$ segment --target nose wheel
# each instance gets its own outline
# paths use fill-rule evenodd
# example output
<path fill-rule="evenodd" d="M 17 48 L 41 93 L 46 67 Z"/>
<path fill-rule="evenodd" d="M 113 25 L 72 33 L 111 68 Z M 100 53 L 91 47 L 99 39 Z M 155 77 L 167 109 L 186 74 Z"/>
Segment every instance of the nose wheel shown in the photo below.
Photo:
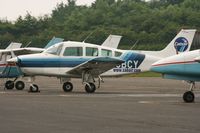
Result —
<path fill-rule="evenodd" d="M 31 83 L 29 92 L 36 93 L 36 92 L 40 92 L 39 89 L 39 88 L 36 84 L 32 84 Z"/>

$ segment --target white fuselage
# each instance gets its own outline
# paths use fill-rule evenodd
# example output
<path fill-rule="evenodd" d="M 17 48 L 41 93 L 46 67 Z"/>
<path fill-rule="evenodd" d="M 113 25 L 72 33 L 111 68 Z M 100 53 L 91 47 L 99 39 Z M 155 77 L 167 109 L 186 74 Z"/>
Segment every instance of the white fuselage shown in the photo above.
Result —
<path fill-rule="evenodd" d="M 107 57 L 120 58 L 121 55 L 128 51 L 129 50 L 122 50 L 105 47 L 102 46 L 85 43 L 75 42 L 65 42 L 55 46 L 51 49 L 49 49 L 39 54 L 29 55 L 19 56 L 20 61 L 22 65 L 21 68 L 22 72 L 26 75 L 33 75 L 54 76 L 77 77 L 77 75 L 69 75 L 67 72 L 73 69 L 79 65 L 93 58 L 100 57 Z M 161 59 L 162 58 L 154 56 L 136 53 L 134 53 L 134 51 L 130 51 L 129 52 L 133 52 L 133 55 L 125 60 L 125 63 L 123 63 L 119 66 L 117 66 L 114 68 L 100 75 L 103 76 L 116 76 L 129 74 L 147 71 L 150 69 L 151 64 Z M 76 53 L 76 51 L 81 49 L 80 53 Z M 75 53 L 73 53 L 73 50 L 75 50 Z M 72 54 L 74 56 L 72 56 L 68 54 Z M 76 54 L 81 54 L 77 56 Z M 57 52 L 56 54 L 56 50 L 58 50 Z"/>

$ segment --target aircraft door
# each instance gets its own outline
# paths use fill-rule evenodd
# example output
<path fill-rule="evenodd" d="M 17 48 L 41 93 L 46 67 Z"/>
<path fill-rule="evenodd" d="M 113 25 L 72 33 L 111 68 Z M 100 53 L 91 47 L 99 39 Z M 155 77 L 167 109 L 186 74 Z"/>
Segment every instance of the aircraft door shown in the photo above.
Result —
<path fill-rule="evenodd" d="M 76 66 L 80 64 L 82 60 L 83 52 L 83 47 L 75 46 L 70 46 L 63 48 L 63 49 L 60 56 L 60 72 L 62 75 L 66 75 L 66 72 L 72 69 Z"/>

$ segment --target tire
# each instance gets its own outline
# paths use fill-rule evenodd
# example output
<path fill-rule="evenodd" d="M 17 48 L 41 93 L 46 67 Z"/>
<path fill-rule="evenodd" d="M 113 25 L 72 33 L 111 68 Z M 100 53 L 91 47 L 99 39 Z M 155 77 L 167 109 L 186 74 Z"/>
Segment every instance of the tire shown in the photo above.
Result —
<path fill-rule="evenodd" d="M 192 91 L 189 91 L 185 92 L 183 96 L 183 100 L 187 103 L 191 103 L 194 102 L 195 96 L 193 92 Z"/>
<path fill-rule="evenodd" d="M 71 92 L 73 89 L 73 84 L 70 82 L 66 82 L 63 84 L 63 88 L 64 92 Z"/>
<path fill-rule="evenodd" d="M 94 83 L 89 83 L 89 85 L 88 84 L 85 85 L 85 90 L 87 93 L 94 93 L 96 89 L 96 87 Z M 90 86 L 89 86 L 90 85 Z"/>
<path fill-rule="evenodd" d="M 24 82 L 22 81 L 17 81 L 15 84 L 15 88 L 18 90 L 23 90 L 25 86 Z"/>
<path fill-rule="evenodd" d="M 34 84 L 30 86 L 30 92 L 36 93 L 34 92 L 39 92 L 39 87 L 35 84 Z"/>
<path fill-rule="evenodd" d="M 8 80 L 7 82 L 6 80 L 5 87 L 6 89 L 11 90 L 14 88 L 14 82 L 10 80 Z"/>

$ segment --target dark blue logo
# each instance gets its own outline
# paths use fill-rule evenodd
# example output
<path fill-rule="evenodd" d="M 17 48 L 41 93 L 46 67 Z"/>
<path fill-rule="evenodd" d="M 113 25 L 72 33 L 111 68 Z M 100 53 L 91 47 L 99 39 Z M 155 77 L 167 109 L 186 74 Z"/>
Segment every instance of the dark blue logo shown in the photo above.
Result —
<path fill-rule="evenodd" d="M 131 52 L 130 51 L 125 54 L 123 54 L 121 58 L 125 61 L 125 62 L 120 65 L 116 66 L 113 70 L 115 72 L 126 72 L 131 73 L 129 72 L 134 73 L 141 72 L 141 69 L 138 68 L 145 58 L 145 56 L 146 55 L 137 53 Z"/>
<path fill-rule="evenodd" d="M 183 52 L 187 50 L 188 48 L 188 46 L 189 44 L 187 39 L 183 37 L 180 37 L 176 39 L 174 45 L 174 46 L 178 53 L 179 52 Z"/>

